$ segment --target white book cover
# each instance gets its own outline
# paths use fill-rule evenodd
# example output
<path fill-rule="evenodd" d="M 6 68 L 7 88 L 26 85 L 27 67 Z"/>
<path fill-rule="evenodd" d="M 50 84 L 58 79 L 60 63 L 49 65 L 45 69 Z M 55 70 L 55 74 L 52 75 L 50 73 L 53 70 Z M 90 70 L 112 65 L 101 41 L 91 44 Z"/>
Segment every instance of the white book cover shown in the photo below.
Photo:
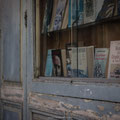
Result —
<path fill-rule="evenodd" d="M 87 57 L 87 48 L 85 47 L 79 47 L 78 50 L 78 76 L 82 78 L 87 78 L 88 76 L 88 70 Z"/>
<path fill-rule="evenodd" d="M 120 78 L 120 40 L 118 41 L 111 41 L 110 50 L 109 63 L 108 74 L 108 78 Z"/>

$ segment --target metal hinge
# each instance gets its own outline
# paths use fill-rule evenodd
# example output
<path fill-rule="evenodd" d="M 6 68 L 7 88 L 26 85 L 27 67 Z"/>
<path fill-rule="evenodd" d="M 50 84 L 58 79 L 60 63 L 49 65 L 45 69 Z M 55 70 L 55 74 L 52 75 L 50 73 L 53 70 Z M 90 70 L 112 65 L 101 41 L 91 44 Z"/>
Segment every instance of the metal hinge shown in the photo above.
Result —
<path fill-rule="evenodd" d="M 25 26 L 27 29 L 27 9 L 25 12 L 24 20 L 25 18 Z"/>

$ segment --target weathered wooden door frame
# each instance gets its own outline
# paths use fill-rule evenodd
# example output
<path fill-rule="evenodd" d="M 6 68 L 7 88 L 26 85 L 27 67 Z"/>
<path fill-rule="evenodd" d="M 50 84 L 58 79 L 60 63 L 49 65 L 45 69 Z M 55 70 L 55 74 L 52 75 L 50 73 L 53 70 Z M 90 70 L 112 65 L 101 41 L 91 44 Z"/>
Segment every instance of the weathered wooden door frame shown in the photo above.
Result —
<path fill-rule="evenodd" d="M 90 109 L 91 110 L 100 112 L 101 114 L 101 108 L 105 108 L 109 110 L 110 108 L 111 110 L 114 105 L 114 103 L 118 103 L 115 106 L 120 105 L 120 98 L 119 94 L 120 88 L 120 81 L 116 79 L 117 80 L 111 80 L 107 81 L 106 79 L 98 79 L 96 82 L 96 79 L 88 79 L 70 78 L 52 78 L 46 77 L 34 78 L 34 39 L 33 35 L 34 31 L 33 20 L 33 0 L 28 0 L 27 2 L 28 14 L 27 41 L 27 100 L 28 98 L 27 107 L 27 118 L 28 120 L 32 120 L 32 113 L 37 113 L 41 114 L 41 111 L 46 112 L 52 113 L 52 110 L 47 110 L 43 108 L 45 107 L 49 107 L 45 104 L 49 105 L 50 109 L 54 109 L 53 111 L 59 109 L 57 106 L 61 107 L 63 111 L 62 111 L 64 115 L 63 116 L 67 115 L 65 112 L 67 112 L 67 110 L 71 112 L 71 109 L 78 109 L 74 107 L 74 105 L 79 107 L 83 105 L 82 111 L 80 111 L 85 113 L 84 109 L 86 109 L 86 111 Z M 114 115 L 116 110 L 112 110 L 112 115 Z M 68 111 L 68 116 L 69 117 L 70 116 Z M 49 104 L 51 102 L 54 104 Z M 102 106 L 99 105 L 102 103 Z M 98 106 L 98 110 L 97 111 L 97 106 Z"/>
<path fill-rule="evenodd" d="M 2 75 L 1 75 L 0 76 L 0 80 L 2 88 L 1 88 L 0 92 L 2 91 L 2 96 L 0 96 L 1 98 L 2 104 L 1 109 L 2 107 L 2 111 L 6 104 L 10 106 L 11 110 L 12 108 L 16 111 L 17 110 L 21 110 L 18 112 L 22 112 L 20 114 L 20 118 L 18 119 L 27 120 L 26 116 L 27 116 L 27 98 L 27 82 L 26 77 L 27 79 L 26 71 L 27 71 L 26 67 L 27 57 L 26 53 L 27 45 L 27 32 L 26 19 L 25 19 L 27 11 L 26 0 L 20 0 L 21 5 L 20 6 L 20 37 L 20 66 L 22 74 L 20 72 L 20 81 L 19 83 L 13 82 L 15 81 L 9 82 L 4 82 L 3 78 L 2 80 Z M 2 39 L 2 29 L 0 24 L 1 33 L 0 44 L 1 42 L 0 47 L 2 47 L 3 47 L 3 41 L 1 41 Z M 0 53 L 0 65 L 2 65 L 2 60 L 1 62 L 2 56 Z M 1 48 L 0 51 L 1 52 L 3 53 L 3 49 Z M 1 3 L 5 1 L 3 0 L 1 0 Z M 2 12 L 0 8 L 0 13 Z M 0 67 L 0 69 L 1 71 L 2 67 Z M 6 93 L 4 92 L 3 91 L 6 90 Z M 13 2 L 12 4 L 15 6 Z M 1 72 L 0 70 L 0 74 L 1 74 Z M 1 16 L 0 18 L 2 19 Z M 8 94 L 9 96 L 6 95 Z M 12 27 L 14 27 L 13 25 Z"/>

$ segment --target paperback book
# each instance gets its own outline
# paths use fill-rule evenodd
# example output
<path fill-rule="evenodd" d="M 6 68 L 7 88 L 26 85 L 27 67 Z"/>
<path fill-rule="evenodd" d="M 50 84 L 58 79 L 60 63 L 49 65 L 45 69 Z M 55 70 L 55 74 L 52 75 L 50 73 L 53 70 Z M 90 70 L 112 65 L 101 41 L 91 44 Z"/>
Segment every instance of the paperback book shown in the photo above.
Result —
<path fill-rule="evenodd" d="M 82 0 L 69 0 L 69 13 L 68 26 L 69 27 L 78 25 L 83 24 L 84 18 L 83 13 L 84 15 L 84 1 Z"/>
<path fill-rule="evenodd" d="M 109 49 L 107 48 L 95 48 L 95 58 L 94 63 L 95 61 L 94 66 L 94 77 L 97 78 L 106 78 L 107 76 L 107 69 L 108 59 Z"/>
<path fill-rule="evenodd" d="M 108 73 L 108 78 L 120 78 L 120 40 L 118 41 L 111 41 L 110 50 L 109 64 Z"/>
<path fill-rule="evenodd" d="M 78 47 L 78 77 L 85 78 L 89 77 L 88 76 L 88 69 L 87 56 L 87 48 L 85 47 Z"/>
<path fill-rule="evenodd" d="M 74 47 L 72 48 L 71 49 L 71 76 L 73 77 L 77 77 L 84 78 L 88 77 L 88 71 L 87 64 L 88 66 L 87 61 L 87 51 L 85 47 L 77 47 L 79 48 Z"/>
<path fill-rule="evenodd" d="M 53 65 L 52 56 L 52 50 L 49 49 L 48 51 L 46 63 L 45 74 L 45 76 L 49 76 L 48 77 L 52 76 Z"/>
<path fill-rule="evenodd" d="M 95 20 L 95 15 L 96 17 L 95 13 L 96 9 L 95 11 L 95 5 L 96 1 L 95 3 L 96 0 L 84 0 L 84 24 L 92 22 L 96 21 Z"/>
<path fill-rule="evenodd" d="M 71 48 L 73 47 L 67 47 L 66 50 L 66 65 L 67 73 L 67 77 L 72 77 L 72 73 L 71 64 L 71 60 L 72 56 L 71 58 L 72 53 L 72 49 Z"/>
<path fill-rule="evenodd" d="M 56 49 L 58 50 L 52 50 L 52 58 L 53 66 L 52 73 L 53 71 L 52 76 L 59 76 L 59 77 L 64 75 L 63 70 L 63 68 L 62 63 L 63 65 L 62 60 L 61 49 Z"/>
<path fill-rule="evenodd" d="M 56 11 L 56 14 L 54 22 L 53 30 L 59 30 L 61 28 L 63 17 L 66 4 L 66 0 L 59 0 L 58 3 Z"/>
<path fill-rule="evenodd" d="M 118 5 L 116 5 L 117 3 L 113 0 L 103 0 L 105 1 L 101 0 L 97 0 L 96 3 L 96 20 L 99 20 L 114 16 L 116 15 L 116 9 L 115 11 L 116 8 L 114 7 Z"/>

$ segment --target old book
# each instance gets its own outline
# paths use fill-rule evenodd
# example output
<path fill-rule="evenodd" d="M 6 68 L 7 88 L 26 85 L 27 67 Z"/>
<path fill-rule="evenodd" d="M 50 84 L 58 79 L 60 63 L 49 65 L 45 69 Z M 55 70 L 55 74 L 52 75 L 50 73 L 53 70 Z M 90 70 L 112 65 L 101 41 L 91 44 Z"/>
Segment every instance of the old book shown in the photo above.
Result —
<path fill-rule="evenodd" d="M 93 73 L 94 61 L 94 46 L 91 46 L 87 47 L 71 47 L 69 50 L 69 55 L 68 59 L 69 57 L 68 62 L 69 60 L 68 68 L 67 68 L 69 72 L 68 71 L 69 75 L 69 76 L 73 77 L 88 78 L 88 77 L 91 78 L 93 77 Z"/>
<path fill-rule="evenodd" d="M 71 50 L 71 76 L 74 77 L 78 77 L 78 48 L 74 47 L 72 47 Z"/>
<path fill-rule="evenodd" d="M 95 5 L 96 1 L 97 0 L 84 0 L 84 22 L 85 24 L 88 23 L 96 21 L 95 20 L 95 15 L 96 17 L 95 12 L 96 10 L 95 9 L 96 3 Z"/>
<path fill-rule="evenodd" d="M 69 11 L 68 13 L 69 9 L 69 0 L 67 0 L 65 9 L 63 17 L 63 21 L 62 24 L 61 29 L 63 29 L 67 28 L 68 24 L 68 15 Z"/>
<path fill-rule="evenodd" d="M 106 74 L 108 61 L 109 49 L 107 48 L 95 48 L 95 53 L 94 68 L 94 77 L 97 78 L 106 78 L 107 76 L 107 72 Z"/>
<path fill-rule="evenodd" d="M 45 8 L 44 17 L 43 22 L 42 33 L 45 33 L 49 31 L 50 24 L 52 15 L 53 4 L 53 0 L 47 0 Z"/>
<path fill-rule="evenodd" d="M 67 75 L 67 71 L 66 62 L 66 50 L 65 49 L 61 49 L 62 62 L 63 74 L 64 77 L 68 76 Z"/>
<path fill-rule="evenodd" d="M 85 47 L 78 47 L 78 77 L 85 78 L 89 77 L 88 76 L 88 69 L 87 56 L 87 48 Z"/>
<path fill-rule="evenodd" d="M 59 77 L 63 76 L 63 71 L 62 60 L 61 49 L 56 49 L 58 50 L 52 50 L 52 57 L 53 65 L 53 69 L 52 72 L 53 70 L 52 76 L 59 76 Z"/>
<path fill-rule="evenodd" d="M 83 17 L 84 13 L 84 8 L 83 10 L 84 6 L 84 1 L 82 0 L 69 0 L 69 16 L 68 23 L 68 27 L 75 26 L 82 24 L 83 24 L 84 20 L 84 15 Z"/>
<path fill-rule="evenodd" d="M 88 76 L 88 70 L 87 55 L 87 48 L 85 47 L 77 47 L 79 48 L 75 47 L 73 48 L 71 48 L 71 69 L 72 77 L 74 77 L 87 78 Z"/>
<path fill-rule="evenodd" d="M 118 5 L 116 5 L 117 3 L 113 0 L 96 0 L 96 20 L 99 20 L 114 16 L 116 15 L 116 8 L 114 8 Z"/>
<path fill-rule="evenodd" d="M 71 64 L 71 60 L 72 56 L 71 58 L 72 52 L 72 47 L 67 47 L 66 50 L 66 63 L 67 75 L 68 77 L 72 77 L 72 73 Z"/>
<path fill-rule="evenodd" d="M 59 0 L 53 0 L 53 7 L 51 20 L 50 24 L 49 31 L 53 31 L 54 22 L 56 14 L 57 7 L 58 3 Z"/>
<path fill-rule="evenodd" d="M 61 28 L 63 17 L 64 12 L 66 3 L 66 0 L 59 0 L 58 3 L 56 11 L 55 20 L 54 18 L 54 23 L 53 30 L 59 30 Z"/>
<path fill-rule="evenodd" d="M 111 41 L 110 48 L 110 52 L 109 63 L 108 74 L 108 78 L 120 78 L 120 40 L 118 41 Z"/>
<path fill-rule="evenodd" d="M 49 49 L 48 51 L 46 63 L 45 74 L 45 76 L 50 76 L 48 77 L 52 76 L 53 65 L 52 58 L 52 50 Z"/>
<path fill-rule="evenodd" d="M 102 9 L 104 2 L 104 0 L 96 0 L 96 4 L 95 11 L 96 9 L 95 15 L 96 13 L 96 18 L 95 19 L 97 20 L 99 14 Z"/>
<path fill-rule="evenodd" d="M 93 78 L 94 74 L 94 46 L 88 46 L 87 49 L 87 64 L 88 68 L 87 66 L 88 70 L 88 76 L 89 78 Z"/>

